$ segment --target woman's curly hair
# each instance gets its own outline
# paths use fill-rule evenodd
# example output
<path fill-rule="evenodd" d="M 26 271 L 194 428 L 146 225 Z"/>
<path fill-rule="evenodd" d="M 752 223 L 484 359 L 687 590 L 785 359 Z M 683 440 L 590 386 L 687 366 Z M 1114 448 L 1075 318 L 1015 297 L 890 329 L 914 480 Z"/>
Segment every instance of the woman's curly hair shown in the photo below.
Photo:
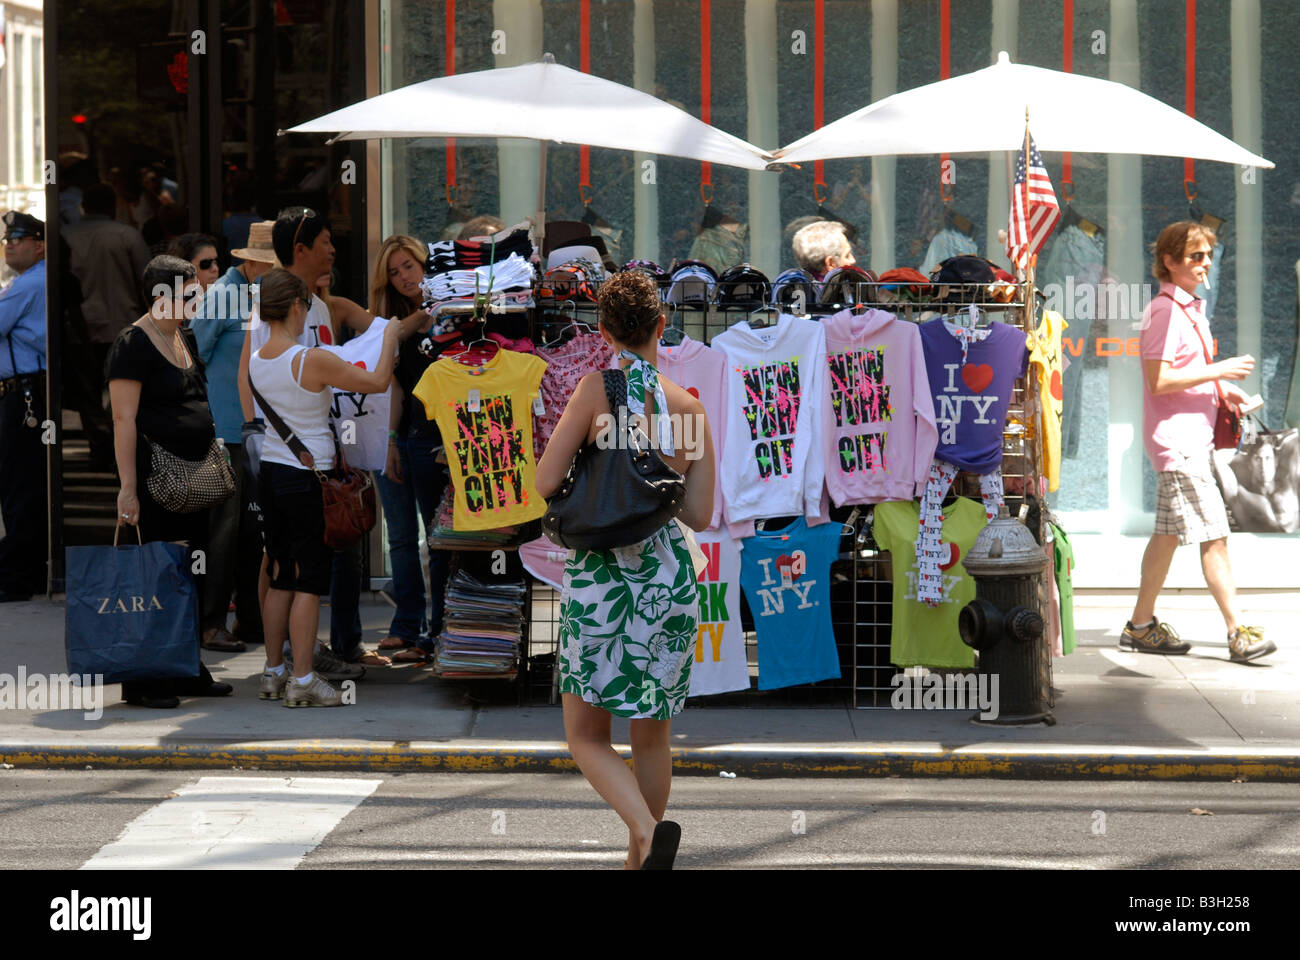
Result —
<path fill-rule="evenodd" d="M 643 346 L 653 334 L 662 311 L 658 287 L 650 277 L 640 272 L 626 272 L 613 275 L 601 285 L 597 298 L 600 314 L 600 321 L 618 342 L 628 347 L 635 348 Z"/>

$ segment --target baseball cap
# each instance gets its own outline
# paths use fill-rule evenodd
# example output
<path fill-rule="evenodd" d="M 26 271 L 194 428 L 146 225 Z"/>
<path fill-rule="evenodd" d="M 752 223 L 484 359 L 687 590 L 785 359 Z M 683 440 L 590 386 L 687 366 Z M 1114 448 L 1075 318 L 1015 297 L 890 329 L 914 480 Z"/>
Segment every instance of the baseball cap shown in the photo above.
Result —
<path fill-rule="evenodd" d="M 45 237 L 45 226 L 44 222 L 28 214 L 12 210 L 5 213 L 2 218 L 6 231 L 5 235 L 7 239 L 18 239 L 30 237 L 43 241 Z"/>
<path fill-rule="evenodd" d="M 663 300 L 668 303 L 684 304 L 688 302 L 706 304 L 712 300 L 717 286 L 718 276 L 711 266 L 699 260 L 686 260 L 676 263 L 672 272 L 670 287 Z"/>
<path fill-rule="evenodd" d="M 811 276 L 802 269 L 795 268 L 780 273 L 771 286 L 771 303 L 780 307 L 788 307 L 794 304 L 800 291 L 803 293 L 803 303 L 805 308 L 817 302 L 817 293 Z"/>
<path fill-rule="evenodd" d="M 851 305 L 863 300 L 870 288 L 861 288 L 859 284 L 876 282 L 875 275 L 854 265 L 834 268 L 823 279 L 819 303 L 823 305 Z"/>
<path fill-rule="evenodd" d="M 718 304 L 723 309 L 756 309 L 767 304 L 770 296 L 771 284 L 766 276 L 749 263 L 743 263 L 727 269 L 718 277 Z"/>

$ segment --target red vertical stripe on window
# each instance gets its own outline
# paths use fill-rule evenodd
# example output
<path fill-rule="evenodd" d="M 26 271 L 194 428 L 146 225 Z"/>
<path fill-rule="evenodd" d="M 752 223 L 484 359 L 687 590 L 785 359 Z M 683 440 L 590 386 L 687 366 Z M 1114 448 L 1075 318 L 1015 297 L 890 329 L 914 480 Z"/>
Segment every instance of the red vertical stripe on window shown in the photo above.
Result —
<path fill-rule="evenodd" d="M 711 123 L 711 17 L 710 0 L 700 0 L 700 50 L 701 54 L 700 75 L 701 99 L 701 119 L 706 123 Z M 701 185 L 711 185 L 711 163 L 706 161 L 701 163 Z"/>
<path fill-rule="evenodd" d="M 445 0 L 445 74 L 449 76 L 455 74 L 455 0 Z M 454 138 L 448 138 L 446 144 L 446 176 L 449 204 L 456 185 L 456 163 L 455 142 Z"/>
<path fill-rule="evenodd" d="M 1074 0 L 1064 0 L 1063 23 L 1063 72 L 1072 73 L 1073 65 L 1073 50 L 1074 34 L 1073 30 Z M 1064 183 L 1072 185 L 1072 154 L 1068 151 L 1063 154 L 1063 169 L 1062 178 Z M 1067 193 L 1066 198 L 1068 203 L 1069 197 Z M 1072 189 L 1066 187 L 1067 192 Z"/>
<path fill-rule="evenodd" d="M 814 129 L 820 129 L 824 124 L 824 86 L 825 72 L 824 49 L 824 0 L 814 0 L 814 42 L 815 46 L 813 95 Z M 825 183 L 824 160 L 819 159 L 814 162 L 814 175 L 815 193 Z"/>
<path fill-rule="evenodd" d="M 584 73 L 590 73 L 590 0 L 580 0 L 580 70 Z M 583 144 L 580 148 L 579 161 L 579 180 L 580 194 L 585 205 L 588 199 L 584 189 L 590 186 L 590 147 Z"/>
<path fill-rule="evenodd" d="M 1186 0 L 1185 57 L 1185 86 L 1186 114 L 1195 118 L 1195 88 L 1196 0 Z M 1184 158 L 1184 181 L 1195 181 L 1194 164 L 1193 158 Z"/>
<path fill-rule="evenodd" d="M 950 76 L 950 0 L 940 0 L 940 80 L 947 80 Z M 951 198 L 942 180 L 943 172 L 948 165 L 949 155 L 945 153 L 941 155 L 941 174 L 940 195 L 946 200 Z"/>

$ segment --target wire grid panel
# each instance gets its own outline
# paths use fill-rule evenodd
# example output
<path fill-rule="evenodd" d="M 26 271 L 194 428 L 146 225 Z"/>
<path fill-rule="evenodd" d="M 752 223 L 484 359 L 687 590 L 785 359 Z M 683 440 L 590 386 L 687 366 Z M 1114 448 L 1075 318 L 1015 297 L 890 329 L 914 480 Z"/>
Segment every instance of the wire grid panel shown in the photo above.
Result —
<path fill-rule="evenodd" d="M 831 570 L 832 625 L 841 666 L 839 679 L 770 691 L 757 690 L 758 650 L 751 612 L 742 591 L 740 615 L 751 682 L 748 690 L 689 699 L 690 706 L 845 706 L 857 709 L 888 709 L 898 668 L 890 662 L 893 586 L 891 556 L 879 550 L 871 532 L 871 508 L 833 508 L 831 520 L 852 523 Z M 1018 515 L 1028 490 L 1042 503 L 1037 400 L 1031 377 L 1016 379 L 1007 417 L 1002 474 L 1010 515 Z M 529 668 L 523 697 L 531 703 L 558 703 L 559 594 L 552 588 L 535 582 L 530 610 Z M 729 327 L 751 316 L 744 310 L 721 310 L 711 304 L 666 305 L 672 327 L 705 344 Z M 909 322 L 967 309 L 975 295 L 964 301 L 902 302 L 879 299 L 878 284 L 862 283 L 857 291 L 858 304 L 890 311 Z M 596 327 L 599 314 L 594 304 L 538 302 L 537 334 L 547 342 L 563 327 L 577 321 Z M 985 311 L 1013 314 L 1006 319 L 1028 331 L 1033 330 L 1032 285 L 1021 285 L 1013 302 L 976 302 Z M 978 477 L 960 473 L 953 492 L 979 500 Z M 837 311 L 848 304 L 814 305 L 809 312 L 813 317 Z"/>

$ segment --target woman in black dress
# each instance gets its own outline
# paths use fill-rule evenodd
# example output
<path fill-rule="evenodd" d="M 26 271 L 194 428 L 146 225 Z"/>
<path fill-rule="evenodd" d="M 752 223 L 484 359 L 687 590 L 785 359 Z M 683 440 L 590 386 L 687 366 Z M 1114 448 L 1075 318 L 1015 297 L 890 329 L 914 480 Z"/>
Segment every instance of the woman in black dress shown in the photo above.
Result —
<path fill-rule="evenodd" d="M 194 266 L 185 260 L 164 255 L 153 258 L 145 269 L 143 286 L 151 311 L 121 331 L 110 349 L 106 365 L 114 430 L 114 448 L 121 486 L 118 498 L 118 522 L 138 526 L 142 541 L 182 541 L 193 551 L 205 549 L 208 511 L 180 514 L 167 511 L 150 497 L 145 481 L 150 471 L 149 440 L 187 461 L 204 459 L 216 434 L 207 399 L 206 384 L 192 332 L 181 326 L 185 313 L 197 308 L 199 287 Z M 201 663 L 198 677 L 124 682 L 123 697 L 130 704 L 171 709 L 179 705 L 178 696 L 225 696 L 233 690 L 229 684 L 216 682 Z M 198 588 L 201 592 L 204 576 L 196 575 Z"/>

